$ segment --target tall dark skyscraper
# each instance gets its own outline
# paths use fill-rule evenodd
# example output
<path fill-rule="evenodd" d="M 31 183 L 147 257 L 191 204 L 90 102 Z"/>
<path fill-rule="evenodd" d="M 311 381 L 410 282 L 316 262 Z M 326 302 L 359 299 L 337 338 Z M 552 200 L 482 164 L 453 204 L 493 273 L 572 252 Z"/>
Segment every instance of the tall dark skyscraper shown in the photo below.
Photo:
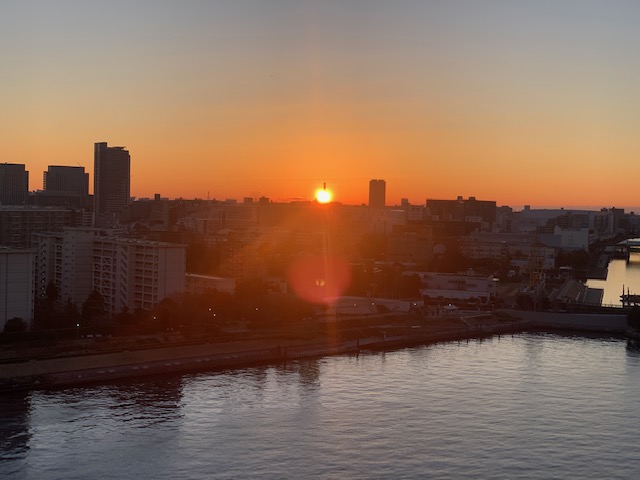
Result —
<path fill-rule="evenodd" d="M 107 227 L 116 225 L 129 204 L 130 196 L 130 154 L 124 147 L 108 147 L 107 142 L 95 143 L 94 158 L 94 225 L 100 227 Z"/>
<path fill-rule="evenodd" d="M 28 171 L 25 170 L 25 164 L 16 164 L 0 163 L 0 205 L 23 205 L 27 203 L 28 193 Z"/>
<path fill-rule="evenodd" d="M 374 179 L 369 181 L 369 207 L 374 208 L 384 208 L 386 201 L 386 184 L 385 180 L 378 179 Z"/>

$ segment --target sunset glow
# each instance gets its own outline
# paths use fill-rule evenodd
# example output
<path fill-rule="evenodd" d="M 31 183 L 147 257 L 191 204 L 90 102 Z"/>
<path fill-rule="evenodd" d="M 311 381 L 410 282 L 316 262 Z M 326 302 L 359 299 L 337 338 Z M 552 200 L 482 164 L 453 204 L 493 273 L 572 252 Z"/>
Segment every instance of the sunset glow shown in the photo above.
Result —
<path fill-rule="evenodd" d="M 325 188 L 321 189 L 318 189 L 316 192 L 315 197 L 318 203 L 325 204 L 331 202 L 332 198 L 332 195 L 330 191 Z"/>
<path fill-rule="evenodd" d="M 581 0 L 526 2 L 459 0 L 451 2 L 403 2 L 399 8 L 386 2 L 277 2 L 268 0 L 240 2 L 132 2 L 125 12 L 107 2 L 7 2 L 0 13 L 0 43 L 13 46 L 0 52 L 3 67 L 0 130 L 0 162 L 27 164 L 30 190 L 42 189 L 42 173 L 50 165 L 83 165 L 92 176 L 92 149 L 95 141 L 126 146 L 131 153 L 131 194 L 137 197 L 236 198 L 265 196 L 275 201 L 309 197 L 317 178 L 331 176 L 343 204 L 367 202 L 367 181 L 372 178 L 386 178 L 390 206 L 407 197 L 412 204 L 424 204 L 426 198 L 478 197 L 495 199 L 500 204 L 625 206 L 639 204 L 636 181 L 640 174 L 640 137 L 636 134 L 640 67 L 633 46 L 640 42 L 640 3 Z M 621 173 L 614 182 L 604 182 L 603 174 L 611 164 Z"/>

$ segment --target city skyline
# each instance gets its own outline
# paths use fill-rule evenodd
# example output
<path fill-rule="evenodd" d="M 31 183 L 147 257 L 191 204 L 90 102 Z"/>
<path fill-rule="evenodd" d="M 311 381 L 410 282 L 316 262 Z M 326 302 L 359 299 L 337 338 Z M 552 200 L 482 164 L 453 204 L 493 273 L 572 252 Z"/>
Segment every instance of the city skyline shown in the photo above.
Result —
<path fill-rule="evenodd" d="M 276 203 L 294 203 L 303 202 L 332 203 L 351 205 L 371 206 L 372 184 L 378 183 L 383 184 L 382 191 L 382 200 L 385 196 L 386 179 L 370 179 L 368 183 L 368 190 L 369 202 L 365 201 L 350 203 L 338 198 L 334 198 L 334 192 L 327 185 L 325 181 L 320 188 L 316 188 L 314 194 L 304 197 L 282 198 L 272 198 L 264 196 L 253 196 L 240 193 L 233 197 L 218 197 L 208 192 L 205 198 L 197 196 L 189 197 L 182 196 L 170 197 L 157 193 L 147 197 L 131 195 L 130 201 L 159 199 L 168 200 L 207 200 L 222 202 L 255 201 L 265 200 Z M 498 206 L 511 207 L 517 210 L 530 208 L 539 209 L 565 209 L 569 211 L 588 210 L 595 211 L 609 208 L 628 210 L 632 213 L 640 210 L 640 206 L 628 205 L 537 205 L 530 203 L 511 205 L 504 204 L 491 198 L 481 199 L 482 200 L 494 201 Z M 461 194 L 454 197 L 440 198 L 426 196 L 420 201 L 411 203 L 407 197 L 385 200 L 384 207 L 400 207 L 407 203 L 411 205 L 424 206 L 431 200 L 440 200 L 447 201 L 456 200 L 476 199 L 476 195 L 470 195 L 466 197 Z M 41 194 L 47 192 L 46 178 L 52 169 L 74 171 L 82 171 L 88 183 L 89 174 L 84 172 L 85 166 L 59 165 L 49 165 L 43 174 L 42 188 L 25 190 L 24 194 Z M 0 163 L 0 165 L 23 168 L 28 178 L 29 176 L 28 165 L 9 163 Z M 29 202 L 8 203 L 7 206 L 25 205 L 30 204 Z M 116 146 L 109 149 L 123 150 L 128 154 L 126 147 L 120 147 Z M 95 195 L 91 190 L 87 195 L 89 200 Z M 107 145 L 107 142 L 99 142 L 94 145 Z M 95 190 L 95 177 L 91 182 Z"/>
<path fill-rule="evenodd" d="M 298 198 L 309 200 L 325 181 L 339 203 L 366 204 L 370 178 L 386 179 L 388 204 L 398 204 L 402 196 L 419 205 L 427 198 L 473 197 L 497 200 L 500 205 L 631 207 L 638 205 L 634 179 L 639 175 L 640 142 L 635 135 L 639 65 L 633 47 L 639 39 L 640 6 L 630 2 L 488 2 L 366 2 L 286 2 L 203 3 L 137 2 L 99 4 L 71 1 L 55 3 L 6 1 L 0 5 L 0 42 L 12 46 L 0 54 L 7 71 L 2 80 L 0 162 L 28 165 L 30 190 L 42 189 L 42 174 L 48 165 L 83 165 L 92 177 L 92 144 L 99 142 L 125 146 L 131 153 L 131 194 L 137 197 L 234 198 L 267 196 L 277 201 Z"/>

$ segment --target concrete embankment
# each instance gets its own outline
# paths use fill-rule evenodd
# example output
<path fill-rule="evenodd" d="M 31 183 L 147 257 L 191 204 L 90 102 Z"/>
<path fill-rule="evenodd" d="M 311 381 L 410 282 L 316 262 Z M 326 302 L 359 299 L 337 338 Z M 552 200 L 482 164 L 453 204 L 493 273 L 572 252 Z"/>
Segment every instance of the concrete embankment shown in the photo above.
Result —
<path fill-rule="evenodd" d="M 443 328 L 422 327 L 410 328 L 401 335 L 379 335 L 338 342 L 288 344 L 282 346 L 272 340 L 262 340 L 170 347 L 113 353 L 35 360 L 0 366 L 0 392 L 33 389 L 52 388 L 168 373 L 181 373 L 241 367 L 260 364 L 279 363 L 297 359 L 357 352 L 361 350 L 387 350 L 404 346 L 439 342 L 494 335 L 500 333 L 514 333 L 526 330 L 526 322 L 519 321 L 498 325 L 467 325 L 461 322 L 454 326 Z"/>
<path fill-rule="evenodd" d="M 516 311 L 503 311 L 513 317 L 521 319 L 529 323 L 534 327 L 545 330 L 566 330 L 582 332 L 595 332 L 619 334 L 623 335 L 627 333 L 627 316 L 624 314 L 600 314 L 578 313 L 548 312 Z"/>
<path fill-rule="evenodd" d="M 530 312 L 506 310 L 488 314 L 477 314 L 430 324 L 406 325 L 397 331 L 389 328 L 389 334 L 384 330 L 371 331 L 372 335 L 356 339 L 333 342 L 318 340 L 314 343 L 309 342 L 280 344 L 275 339 L 263 339 L 218 343 L 186 345 L 100 354 L 34 360 L 0 366 L 0 392 L 60 387 L 169 373 L 181 373 L 242 367 L 260 364 L 279 363 L 297 359 L 357 352 L 363 350 L 388 350 L 408 346 L 532 331 L 554 331 L 597 332 L 623 335 L 628 334 L 626 315 L 600 314 L 573 314 L 546 312 Z"/>
<path fill-rule="evenodd" d="M 89 355 L 39 359 L 23 362 L 0 365 L 0 391 L 61 386 L 121 378 L 134 377 L 169 372 L 192 371 L 201 369 L 224 368 L 267 362 L 279 358 L 278 346 L 262 340 L 249 341 L 171 346 L 152 349 L 135 350 Z"/>

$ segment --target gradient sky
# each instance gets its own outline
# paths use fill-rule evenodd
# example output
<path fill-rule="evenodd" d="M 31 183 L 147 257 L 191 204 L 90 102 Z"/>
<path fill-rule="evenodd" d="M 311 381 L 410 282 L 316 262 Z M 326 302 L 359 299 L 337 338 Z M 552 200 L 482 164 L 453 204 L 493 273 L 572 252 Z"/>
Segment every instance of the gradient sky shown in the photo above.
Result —
<path fill-rule="evenodd" d="M 42 172 L 50 165 L 83 165 L 93 177 L 93 142 L 127 146 L 132 156 L 132 196 L 237 198 L 263 195 L 279 200 L 310 197 L 325 181 L 339 202 L 366 203 L 369 178 L 386 178 L 389 205 L 407 196 L 412 203 L 423 203 L 426 198 L 454 198 L 458 195 L 497 200 L 498 204 L 625 206 L 639 205 L 640 151 L 640 1 L 549 0 L 521 1 L 500 0 L 383 1 L 371 0 L 87 1 L 0 0 L 0 162 L 25 163 L 30 173 L 30 189 L 42 189 Z"/>

